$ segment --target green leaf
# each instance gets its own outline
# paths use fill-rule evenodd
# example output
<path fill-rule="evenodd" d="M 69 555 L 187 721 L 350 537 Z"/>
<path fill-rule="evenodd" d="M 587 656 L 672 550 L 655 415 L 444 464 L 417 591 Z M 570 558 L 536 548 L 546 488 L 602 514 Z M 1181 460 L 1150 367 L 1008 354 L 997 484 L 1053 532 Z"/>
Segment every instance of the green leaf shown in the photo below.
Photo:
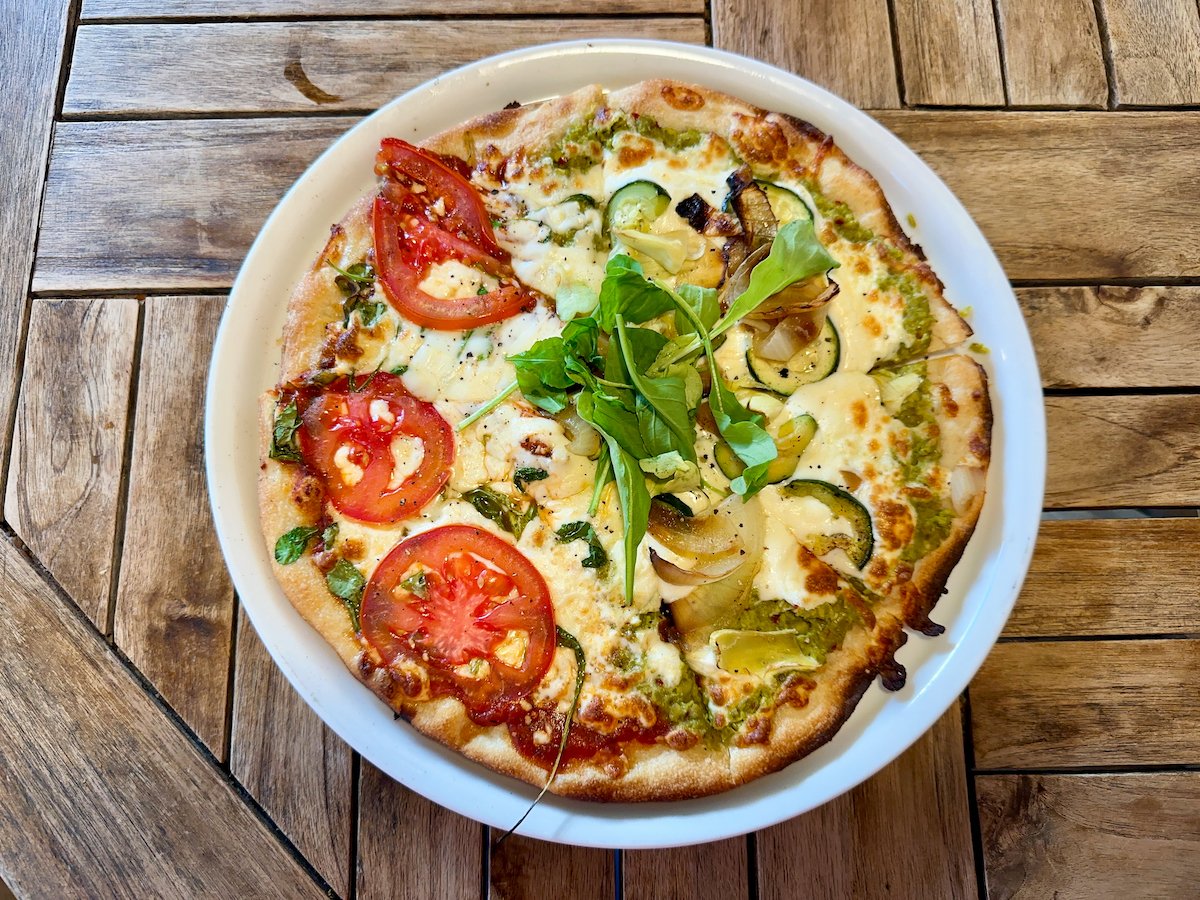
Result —
<path fill-rule="evenodd" d="M 611 463 L 608 456 L 608 449 L 607 444 L 602 444 L 595 474 L 592 494 L 587 513 L 594 518 L 598 509 L 603 489 L 612 479 Z"/>
<path fill-rule="evenodd" d="M 409 364 L 400 364 L 390 370 L 390 374 L 398 376 L 402 376 L 407 372 L 409 368 Z"/>
<path fill-rule="evenodd" d="M 701 477 L 698 464 L 694 461 L 686 459 L 676 451 L 670 451 L 648 458 L 639 460 L 639 466 L 643 472 L 655 479 L 655 494 L 694 489 L 701 485 Z"/>
<path fill-rule="evenodd" d="M 672 306 L 670 295 L 658 285 L 645 279 L 641 265 L 629 256 L 618 254 L 608 261 L 602 283 L 596 317 L 601 328 L 608 332 L 614 330 L 616 314 L 621 314 L 628 322 L 641 323 L 670 310 Z"/>
<path fill-rule="evenodd" d="M 589 552 L 582 562 L 582 566 L 587 568 L 604 569 L 609 561 L 607 554 L 593 526 L 585 521 L 574 521 L 563 526 L 555 533 L 559 543 L 567 543 L 577 540 L 583 540 L 588 544 Z"/>
<path fill-rule="evenodd" d="M 659 337 L 659 342 L 646 342 L 643 337 L 641 348 L 635 347 L 630 331 L 654 334 L 643 329 L 627 329 L 622 314 L 616 317 L 617 337 L 624 357 L 625 367 L 632 384 L 675 438 L 675 448 L 689 459 L 695 459 L 695 430 L 686 401 L 687 393 L 684 379 L 679 376 L 665 376 L 654 378 L 643 375 L 640 369 L 650 364 L 666 342 Z M 655 445 L 655 449 L 664 443 L 660 440 L 644 441 L 648 446 Z M 644 439 L 647 432 L 643 429 Z"/>
<path fill-rule="evenodd" d="M 351 563 L 345 559 L 339 559 L 335 565 L 326 575 L 326 583 L 331 593 L 343 600 L 349 613 L 356 633 L 361 630 L 360 619 L 361 598 L 365 584 L 365 579 L 361 572 Z"/>
<path fill-rule="evenodd" d="M 297 404 L 294 400 L 282 407 L 277 407 L 273 426 L 271 447 L 269 451 L 269 456 L 274 459 L 289 461 L 302 461 L 296 436 L 300 423 Z"/>
<path fill-rule="evenodd" d="M 565 409 L 569 402 L 568 394 L 581 384 L 588 384 L 593 377 L 587 367 L 597 360 L 598 328 L 594 318 L 572 320 L 565 326 L 561 336 L 540 340 L 523 353 L 515 354 L 508 357 L 516 370 L 517 383 L 526 399 L 531 403 L 552 414 Z"/>
<path fill-rule="evenodd" d="M 339 529 L 337 522 L 332 522 L 321 532 L 321 542 L 324 549 L 328 550 L 334 545 Z"/>
<path fill-rule="evenodd" d="M 588 286 L 580 283 L 571 283 L 560 288 L 555 298 L 555 306 L 558 317 L 565 322 L 580 316 L 586 316 L 592 313 L 599 301 L 598 294 Z"/>
<path fill-rule="evenodd" d="M 597 394 L 584 391 L 577 399 L 577 409 L 581 416 L 605 435 L 613 440 L 635 459 L 651 455 L 647 450 L 636 414 L 626 409 L 617 399 L 604 394 Z"/>
<path fill-rule="evenodd" d="M 497 395 L 471 414 L 459 422 L 455 427 L 455 432 L 461 432 L 474 423 L 489 414 L 505 401 L 519 386 L 518 381 L 514 380 L 504 387 Z"/>
<path fill-rule="evenodd" d="M 368 285 L 373 283 L 375 279 L 375 273 L 373 267 L 364 262 L 356 263 L 345 269 L 339 267 L 331 261 L 326 262 L 332 268 L 343 278 L 356 285 Z"/>
<path fill-rule="evenodd" d="M 768 256 L 754 267 L 746 290 L 733 301 L 724 315 L 710 330 L 710 338 L 721 334 L 768 298 L 790 285 L 840 265 L 825 249 L 818 239 L 811 220 L 795 220 L 782 226 L 774 239 Z"/>
<path fill-rule="evenodd" d="M 530 501 L 525 505 L 485 485 L 483 485 L 463 493 L 463 499 L 467 500 L 480 514 L 519 539 L 527 525 L 537 517 L 538 511 L 537 503 Z"/>
<path fill-rule="evenodd" d="M 428 590 L 428 579 L 425 571 L 420 571 L 409 576 L 400 582 L 400 587 L 412 594 L 422 599 L 426 598 Z"/>
<path fill-rule="evenodd" d="M 321 532 L 317 527 L 297 526 L 279 537 L 274 548 L 274 559 L 281 565 L 290 565 L 299 559 L 303 554 L 310 540 Z"/>
<path fill-rule="evenodd" d="M 549 474 L 547 470 L 535 467 L 517 467 L 514 472 L 513 483 L 520 490 L 524 491 L 530 482 L 543 480 L 547 478 Z"/>
<path fill-rule="evenodd" d="M 675 289 L 678 296 L 691 307 L 706 329 L 711 329 L 721 314 L 717 289 L 705 288 L 689 284 L 682 284 Z M 678 335 L 695 334 L 696 330 L 689 319 L 677 310 L 675 317 L 675 326 Z"/>
<path fill-rule="evenodd" d="M 624 529 L 623 543 L 625 559 L 625 596 L 627 604 L 632 604 L 633 598 L 637 550 L 647 530 L 651 499 L 646 486 L 645 478 L 635 458 L 611 441 L 609 449 L 622 513 Z"/>

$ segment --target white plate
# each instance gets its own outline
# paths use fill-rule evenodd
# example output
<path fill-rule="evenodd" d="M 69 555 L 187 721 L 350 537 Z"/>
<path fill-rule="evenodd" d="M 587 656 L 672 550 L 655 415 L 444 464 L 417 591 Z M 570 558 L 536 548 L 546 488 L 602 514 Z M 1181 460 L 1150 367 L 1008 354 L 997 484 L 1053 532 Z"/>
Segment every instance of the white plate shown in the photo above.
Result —
<path fill-rule="evenodd" d="M 260 529 L 256 493 L 258 462 L 257 396 L 276 381 L 283 316 L 291 290 L 326 241 L 328 227 L 374 184 L 373 159 L 380 139 L 387 135 L 416 140 L 512 101 L 537 101 L 595 82 L 613 88 L 656 76 L 707 85 L 767 108 L 797 115 L 833 135 L 844 151 L 878 178 L 901 221 L 911 212 L 919 224 L 914 231 L 956 307 L 973 307 L 972 326 L 991 353 L 982 358 L 991 378 L 995 420 L 993 460 L 983 518 L 934 615 L 948 630 L 936 640 L 913 635 L 898 656 L 909 672 L 907 687 L 892 695 L 874 683 L 833 741 L 785 770 L 724 794 L 693 801 L 643 804 L 590 804 L 547 795 L 521 828 L 521 834 L 571 844 L 629 848 L 666 847 L 720 839 L 770 825 L 812 809 L 862 782 L 900 754 L 936 721 L 963 690 L 991 648 L 1008 615 L 1026 571 L 1039 521 L 1045 470 L 1044 410 L 1035 359 L 1019 308 L 998 262 L 975 224 L 951 192 L 918 157 L 870 117 L 811 83 L 762 63 L 711 49 L 653 41 L 599 40 L 548 45 L 497 56 L 446 74 L 389 103 L 334 143 L 282 198 L 253 245 L 232 290 L 215 345 L 207 393 L 205 445 L 208 482 L 217 532 L 239 596 L 266 647 L 301 696 L 350 746 L 397 780 L 445 807 L 503 830 L 517 820 L 537 791 L 487 770 L 421 736 L 399 720 L 347 671 L 333 650 L 296 613 L 274 581 Z"/>

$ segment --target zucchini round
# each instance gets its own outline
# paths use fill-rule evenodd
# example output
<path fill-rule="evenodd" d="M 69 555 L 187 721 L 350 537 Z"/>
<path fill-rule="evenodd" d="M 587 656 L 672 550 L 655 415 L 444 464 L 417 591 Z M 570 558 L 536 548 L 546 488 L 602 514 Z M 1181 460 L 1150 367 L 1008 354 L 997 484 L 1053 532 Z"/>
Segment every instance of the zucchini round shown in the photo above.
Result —
<path fill-rule="evenodd" d="M 625 185 L 618 189 L 609 200 L 605 212 L 605 230 L 622 229 L 642 230 L 665 212 L 670 204 L 670 196 L 662 187 L 648 180 L 638 180 Z"/>
<path fill-rule="evenodd" d="M 770 182 L 760 180 L 756 182 L 766 195 L 771 208 L 780 226 L 792 221 L 812 220 L 812 212 L 800 196 L 791 190 Z"/>
<path fill-rule="evenodd" d="M 849 521 L 853 534 L 811 535 L 806 541 L 813 552 L 822 555 L 836 548 L 842 549 L 855 567 L 861 570 L 873 555 L 873 532 L 870 514 L 860 501 L 844 489 L 820 480 L 801 479 L 787 483 L 781 490 L 784 497 L 810 497 L 819 501 L 836 517 Z"/>
<path fill-rule="evenodd" d="M 714 448 L 714 458 L 719 468 L 726 477 L 732 480 L 742 474 L 746 467 L 745 463 L 739 458 L 728 444 L 722 441 L 716 444 Z M 779 455 L 768 464 L 767 475 L 767 483 L 777 483 L 785 480 L 794 474 L 798 465 L 799 459 L 798 455 Z"/>
<path fill-rule="evenodd" d="M 817 339 L 800 350 L 787 362 L 768 361 L 756 355 L 752 345 L 746 352 L 746 364 L 753 378 L 773 392 L 788 397 L 803 385 L 819 381 L 836 371 L 840 358 L 840 337 L 828 316 Z"/>

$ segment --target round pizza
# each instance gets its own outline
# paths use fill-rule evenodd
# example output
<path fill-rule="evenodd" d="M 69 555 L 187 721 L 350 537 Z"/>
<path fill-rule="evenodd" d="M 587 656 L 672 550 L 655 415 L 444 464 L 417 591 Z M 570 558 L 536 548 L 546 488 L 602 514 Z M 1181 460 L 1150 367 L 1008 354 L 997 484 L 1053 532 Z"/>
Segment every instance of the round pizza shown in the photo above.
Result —
<path fill-rule="evenodd" d="M 784 767 L 831 739 L 876 676 L 891 690 L 904 684 L 895 656 L 908 628 L 939 634 L 929 615 L 972 532 L 984 499 L 992 423 L 985 373 L 971 357 L 953 351 L 972 334 L 918 248 L 907 238 L 876 181 L 813 125 L 698 86 L 650 80 L 611 93 L 596 85 L 538 105 L 513 105 L 419 143 L 383 139 L 373 166 L 378 185 L 343 217 L 289 302 L 279 384 L 262 399 L 261 518 L 278 580 L 293 604 L 363 683 L 413 727 L 487 767 L 571 797 L 629 801 L 683 799 L 722 791 Z"/>

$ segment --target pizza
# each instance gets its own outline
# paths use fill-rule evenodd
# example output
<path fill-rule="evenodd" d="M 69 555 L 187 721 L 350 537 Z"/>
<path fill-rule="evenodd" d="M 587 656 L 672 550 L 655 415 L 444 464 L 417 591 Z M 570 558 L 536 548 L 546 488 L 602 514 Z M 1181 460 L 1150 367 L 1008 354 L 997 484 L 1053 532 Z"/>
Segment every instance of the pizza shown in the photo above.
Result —
<path fill-rule="evenodd" d="M 832 738 L 876 676 L 891 690 L 905 681 L 895 655 L 910 629 L 937 636 L 930 614 L 972 533 L 984 499 L 992 423 L 985 371 L 959 349 L 972 333 L 918 247 L 909 240 L 875 180 L 813 125 L 698 86 L 652 80 L 609 92 L 595 85 L 544 103 L 506 108 L 416 144 L 385 138 L 373 163 L 378 185 L 348 210 L 289 300 L 279 383 L 262 398 L 261 519 L 278 581 L 297 610 L 335 649 L 352 672 L 412 727 L 494 770 L 578 799 L 631 801 L 682 799 L 723 791 L 789 765 Z"/>

